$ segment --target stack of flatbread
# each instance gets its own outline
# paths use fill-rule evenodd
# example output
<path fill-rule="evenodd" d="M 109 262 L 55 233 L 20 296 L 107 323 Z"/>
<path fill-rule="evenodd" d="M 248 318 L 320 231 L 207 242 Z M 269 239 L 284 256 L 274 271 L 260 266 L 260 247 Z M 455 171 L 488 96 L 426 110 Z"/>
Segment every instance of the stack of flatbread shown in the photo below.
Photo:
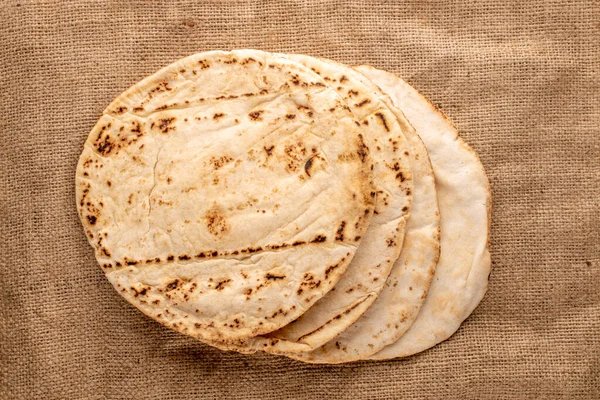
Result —
<path fill-rule="evenodd" d="M 458 136 L 455 126 L 420 93 L 396 75 L 368 66 L 349 67 L 332 61 L 294 54 L 277 54 L 254 50 L 204 52 L 182 59 L 129 88 L 108 106 L 86 140 L 76 173 L 76 202 L 84 231 L 109 282 L 129 302 L 150 317 L 171 328 L 221 349 L 249 353 L 264 351 L 311 363 L 340 363 L 366 359 L 377 360 L 409 356 L 429 348 L 450 337 L 484 297 L 490 272 L 489 235 L 491 200 L 488 180 L 476 153 Z"/>

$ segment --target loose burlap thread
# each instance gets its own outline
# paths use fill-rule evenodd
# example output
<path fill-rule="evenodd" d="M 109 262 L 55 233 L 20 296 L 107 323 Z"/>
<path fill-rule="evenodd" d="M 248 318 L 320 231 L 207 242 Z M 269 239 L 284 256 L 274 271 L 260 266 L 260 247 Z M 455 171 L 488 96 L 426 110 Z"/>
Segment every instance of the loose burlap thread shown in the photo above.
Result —
<path fill-rule="evenodd" d="M 600 399 L 600 239 L 599 234 L 600 4 L 593 1 L 404 1 L 154 1 L 10 1 L 1 1 L 0 52 L 0 399 L 177 399 L 181 398 L 332 399 L 446 398 L 475 399 L 539 398 Z M 245 356 L 217 351 L 154 323 L 120 298 L 98 268 L 77 217 L 74 192 L 74 171 L 84 140 L 105 106 L 120 92 L 147 75 L 180 58 L 203 50 L 249 48 L 324 56 L 347 64 L 366 63 L 401 74 L 453 119 L 462 135 L 479 154 L 492 184 L 494 206 L 491 239 L 493 266 L 489 290 L 480 306 L 451 339 L 430 350 L 407 359 L 384 362 L 362 362 L 338 366 L 313 366 L 270 355 Z"/>

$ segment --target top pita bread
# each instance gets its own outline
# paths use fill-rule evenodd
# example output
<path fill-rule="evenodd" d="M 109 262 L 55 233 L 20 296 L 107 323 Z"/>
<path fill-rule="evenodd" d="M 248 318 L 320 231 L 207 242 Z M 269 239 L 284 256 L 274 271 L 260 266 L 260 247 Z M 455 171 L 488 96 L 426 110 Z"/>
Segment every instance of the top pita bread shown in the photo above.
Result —
<path fill-rule="evenodd" d="M 489 234 L 491 207 L 491 195 L 488 179 L 476 153 L 460 138 L 454 125 L 421 94 L 396 75 L 367 66 L 356 67 L 389 95 L 397 107 L 401 109 L 421 137 L 429 153 L 435 176 L 441 219 L 441 253 L 434 277 L 424 304 L 416 320 L 407 332 L 396 342 L 374 355 L 369 359 L 383 359 L 408 356 L 429 348 L 451 336 L 479 303 L 486 291 L 490 271 Z"/>
<path fill-rule="evenodd" d="M 89 136 L 77 167 L 76 188 L 78 211 L 99 263 L 119 293 L 144 313 L 172 328 L 204 340 L 235 340 L 274 331 L 296 319 L 335 285 L 354 255 L 372 215 L 375 194 L 371 176 L 371 163 L 358 124 L 339 96 L 309 69 L 274 55 L 257 51 L 216 52 L 198 54 L 176 62 L 130 88 L 109 105 Z M 345 233 L 343 238 L 335 235 L 342 226 Z"/>

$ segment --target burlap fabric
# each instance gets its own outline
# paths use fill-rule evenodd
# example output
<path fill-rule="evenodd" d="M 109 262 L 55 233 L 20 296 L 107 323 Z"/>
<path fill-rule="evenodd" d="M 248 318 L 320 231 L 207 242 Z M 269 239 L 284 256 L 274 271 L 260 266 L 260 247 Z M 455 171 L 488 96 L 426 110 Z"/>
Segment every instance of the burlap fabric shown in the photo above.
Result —
<path fill-rule="evenodd" d="M 599 236 L 600 118 L 600 6 L 599 2 L 557 1 L 428 2 L 328 1 L 188 1 L 39 1 L 15 0 L 0 2 L 0 228 L 0 399 L 208 398 L 309 399 L 459 398 L 464 399 L 549 398 L 600 399 L 600 240 Z M 103 276 L 82 231 L 75 208 L 74 171 L 84 140 L 105 106 L 131 84 L 175 60 L 196 52 L 224 48 L 247 48 L 306 53 L 348 63 L 367 63 L 401 74 L 453 118 L 465 139 L 478 151 L 492 183 L 494 207 L 492 230 L 493 272 L 487 297 L 454 337 L 431 350 L 405 360 L 357 363 L 339 366 L 312 366 L 269 355 L 245 356 L 217 351 L 158 325 L 122 300 Z"/>

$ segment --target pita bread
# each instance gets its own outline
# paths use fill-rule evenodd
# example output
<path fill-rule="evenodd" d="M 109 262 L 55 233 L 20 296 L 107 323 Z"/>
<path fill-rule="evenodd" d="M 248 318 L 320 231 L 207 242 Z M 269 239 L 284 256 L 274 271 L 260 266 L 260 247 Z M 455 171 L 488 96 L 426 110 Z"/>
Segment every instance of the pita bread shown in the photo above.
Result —
<path fill-rule="evenodd" d="M 489 230 L 491 218 L 491 196 L 489 183 L 481 162 L 475 152 L 460 138 L 454 125 L 421 94 L 396 75 L 367 66 L 356 67 L 389 95 L 397 107 L 401 109 L 421 137 L 429 153 L 435 176 L 441 219 L 441 253 L 434 277 L 424 304 L 417 318 L 409 330 L 397 341 L 368 359 L 384 359 L 408 356 L 425 350 L 450 337 L 477 306 L 486 292 L 491 263 L 489 249 Z"/>
<path fill-rule="evenodd" d="M 305 67 L 269 53 L 243 49 L 239 51 L 201 53 L 176 62 L 130 88 L 109 105 L 88 137 L 76 171 L 76 192 L 79 215 L 97 259 L 113 286 L 124 298 L 147 315 L 176 330 L 203 340 L 233 340 L 273 332 L 299 317 L 337 283 L 353 257 L 373 213 L 375 192 L 372 185 L 371 163 L 359 124 L 338 95 L 316 74 Z M 342 225 L 346 229 L 343 239 L 336 234 Z"/>
<path fill-rule="evenodd" d="M 398 259 L 404 238 L 405 226 L 410 212 L 413 188 L 412 169 L 410 157 L 406 152 L 409 147 L 394 113 L 380 100 L 381 92 L 357 71 L 329 60 L 324 60 L 302 55 L 293 54 L 286 57 L 307 67 L 321 76 L 328 85 L 335 88 L 362 125 L 364 139 L 373 160 L 375 185 L 378 193 L 374 216 L 352 262 L 336 286 L 299 318 L 279 330 L 262 337 L 254 337 L 236 345 L 224 346 L 218 343 L 212 343 L 222 349 L 231 349 L 246 353 L 260 349 L 273 353 L 302 352 L 314 349 L 326 343 L 350 326 L 368 309 L 381 291 L 394 263 Z M 338 235 L 346 235 L 342 228 Z"/>
<path fill-rule="evenodd" d="M 433 172 L 425 146 L 403 114 L 391 104 L 389 97 L 382 95 L 382 99 L 395 114 L 409 144 L 412 161 L 414 186 L 411 212 L 400 257 L 395 263 L 382 291 L 368 310 L 350 327 L 321 347 L 313 351 L 299 354 L 288 354 L 288 357 L 307 362 L 334 364 L 361 360 L 377 352 L 389 344 L 393 343 L 408 330 L 417 316 L 425 298 L 439 258 L 440 244 L 439 212 Z M 363 82 L 368 81 L 366 77 L 362 76 Z"/>

